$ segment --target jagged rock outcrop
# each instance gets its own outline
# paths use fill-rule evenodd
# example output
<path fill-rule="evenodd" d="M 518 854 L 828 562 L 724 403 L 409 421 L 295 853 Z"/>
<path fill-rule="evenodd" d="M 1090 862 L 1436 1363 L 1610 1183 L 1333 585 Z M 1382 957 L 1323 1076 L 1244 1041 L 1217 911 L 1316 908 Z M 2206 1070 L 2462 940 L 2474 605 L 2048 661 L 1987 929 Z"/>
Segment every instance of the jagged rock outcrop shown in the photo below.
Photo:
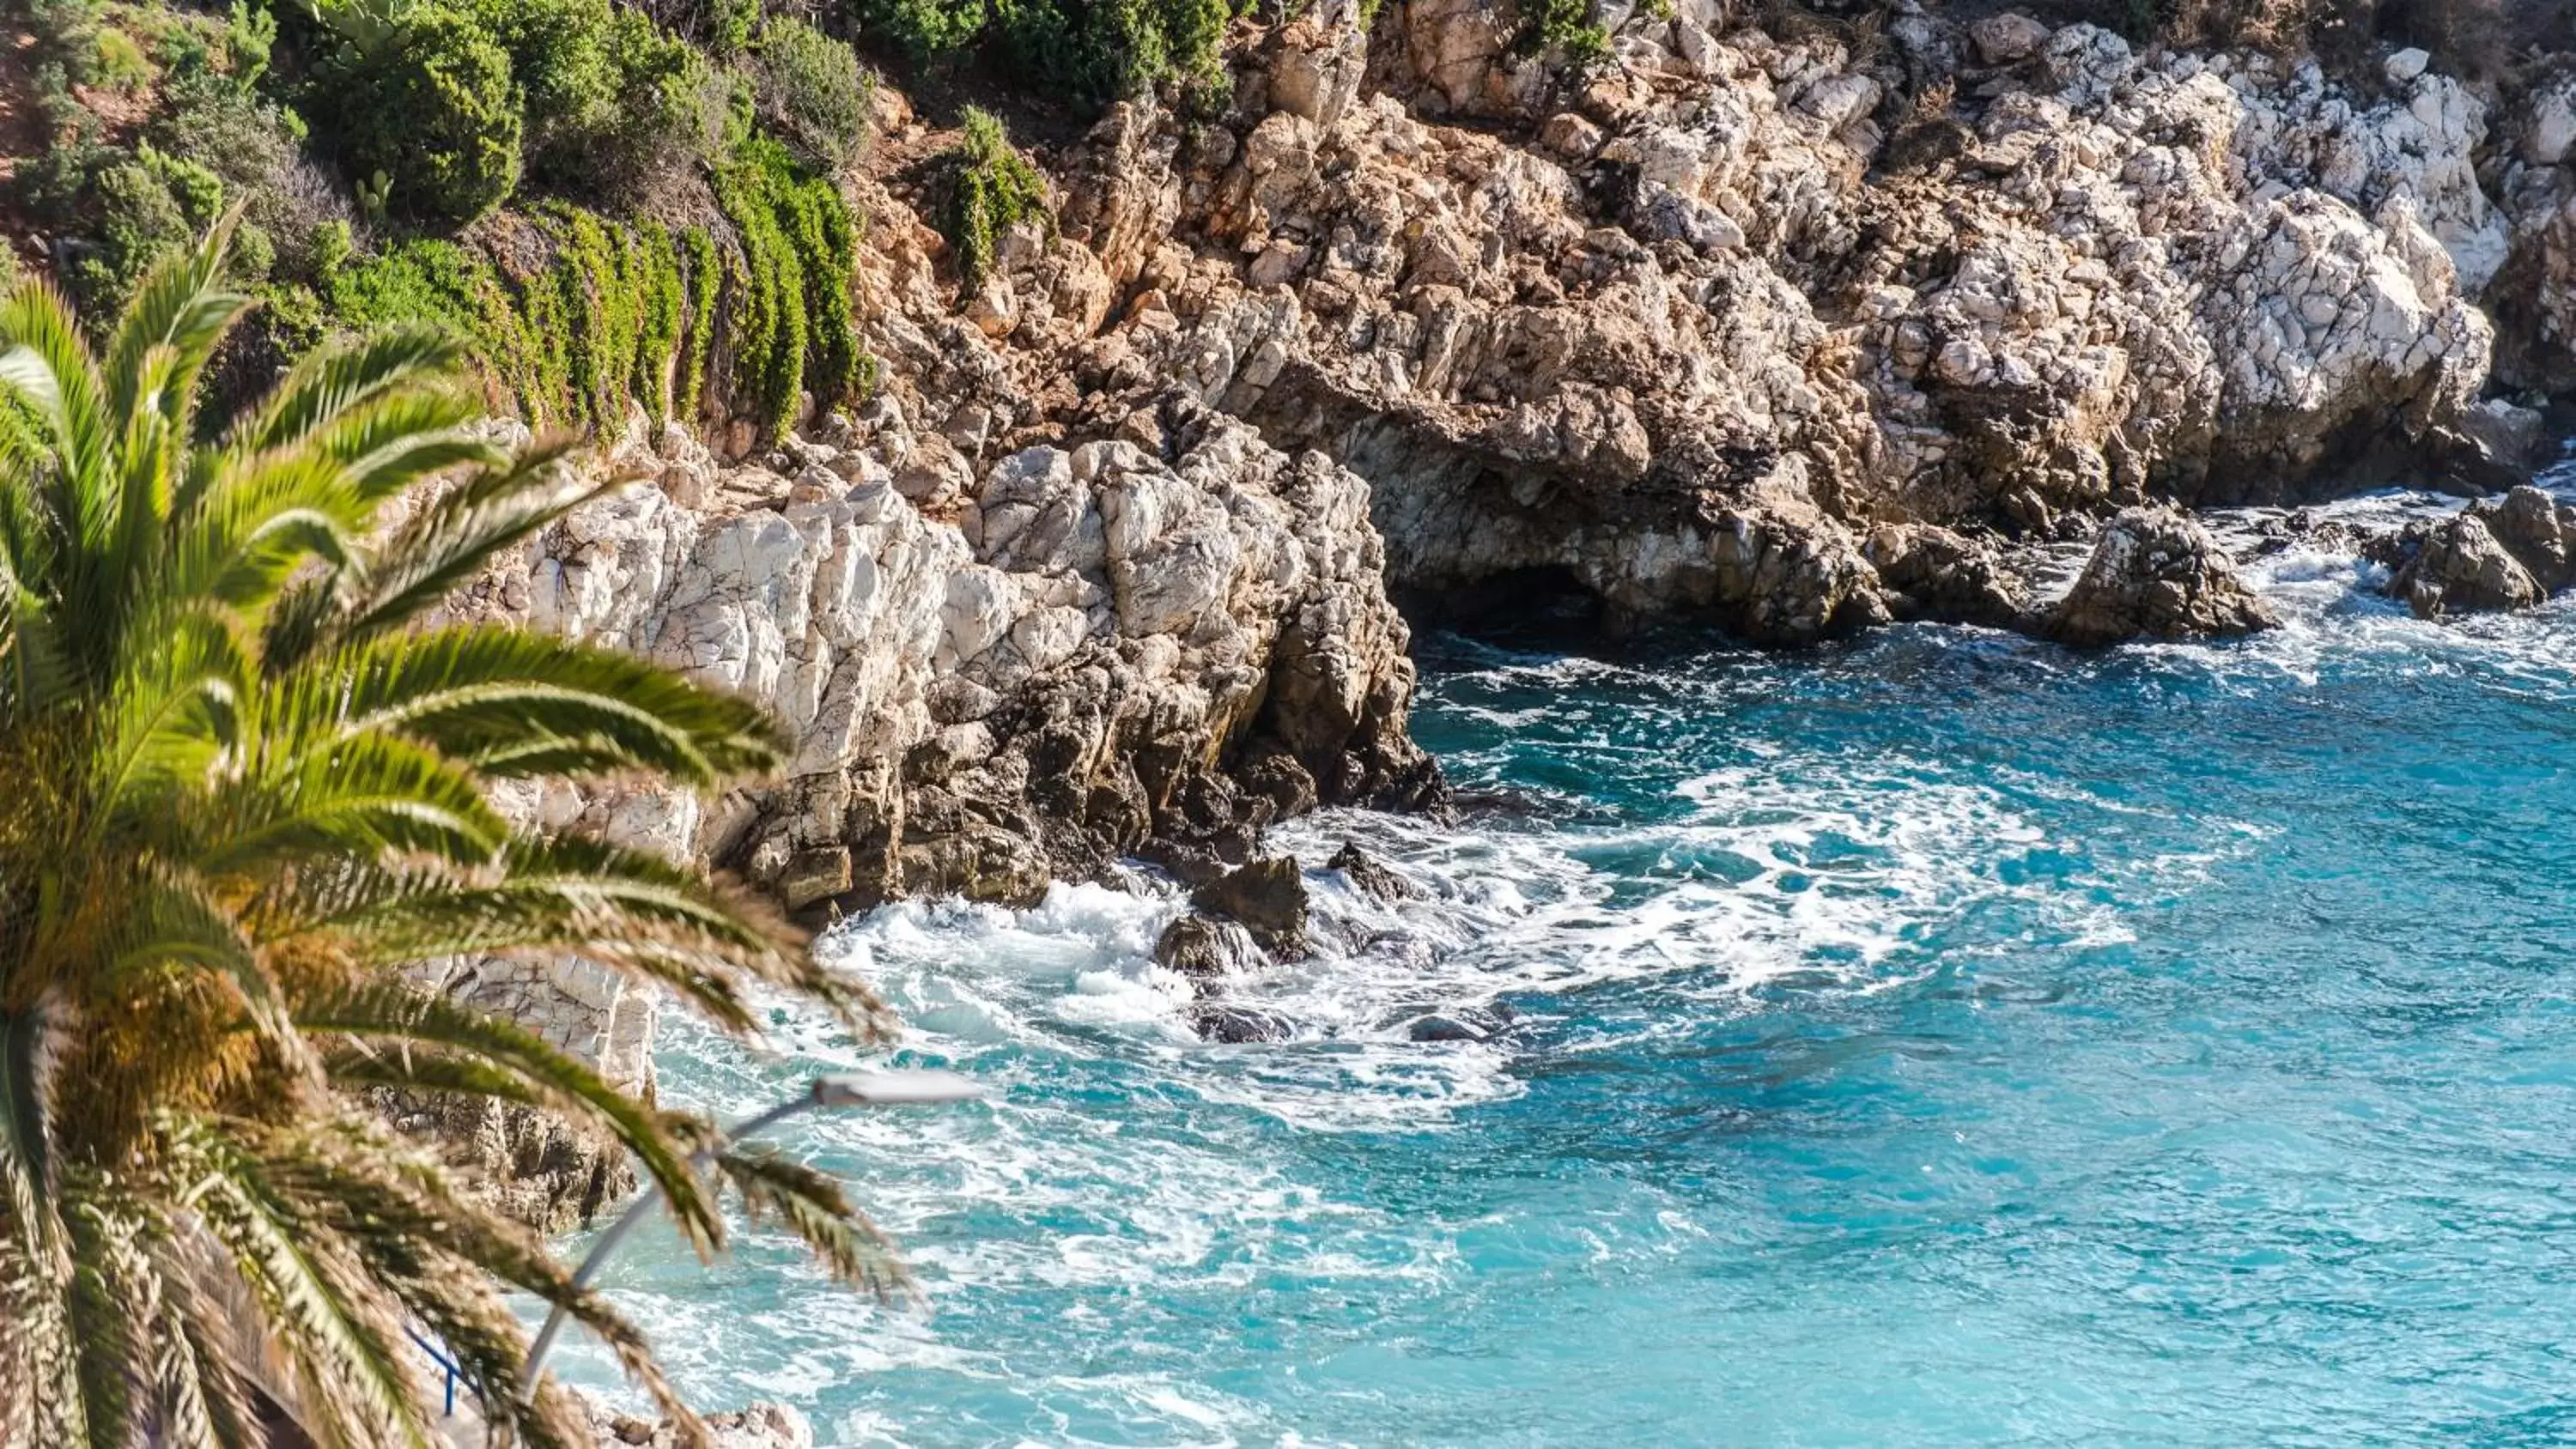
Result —
<path fill-rule="evenodd" d="M 2509 225 L 2509 251 L 2490 294 L 2490 306 L 2511 322 L 2499 330 L 2496 367 L 2499 378 L 2513 386 L 2556 395 L 2576 392 L 2576 58 L 2561 57 L 2554 68 L 2523 90 L 2502 119 L 2496 144 L 2490 150 L 2484 177 Z"/>
<path fill-rule="evenodd" d="M 2533 607 L 2576 582 L 2576 505 L 2562 504 L 2536 487 L 2513 488 L 2499 503 L 2475 504 L 2439 522 L 2411 526 L 2384 551 L 2396 563 L 2386 590 L 2420 617 L 2437 618 L 2452 614 Z"/>
<path fill-rule="evenodd" d="M 2050 637 L 2072 645 L 2091 646 L 2139 639 L 2229 638 L 2279 626 L 2277 615 L 2234 574 L 2232 562 L 2206 529 L 2192 519 L 2171 509 L 2136 508 L 2123 511 L 2105 527 L 2082 573 L 2067 594 L 2047 611 L 2043 630 Z"/>
<path fill-rule="evenodd" d="M 815 1437 L 808 1419 L 791 1405 L 759 1401 L 738 1412 L 704 1415 L 708 1449 L 814 1449 Z M 682 1442 L 677 1426 L 667 1421 L 658 1423 L 613 1411 L 595 1401 L 589 1401 L 593 1434 L 600 1449 L 672 1449 Z"/>
<path fill-rule="evenodd" d="M 634 427 L 588 464 L 637 481 L 562 520 L 450 601 L 454 614 L 504 617 L 641 653 L 769 705 L 798 744 L 784 777 L 710 801 L 610 782 L 526 792 L 500 802 L 524 817 L 726 867 L 806 914 L 861 908 L 897 895 L 951 894 L 1026 904 L 1057 878 L 1092 876 L 1130 853 L 1188 856 L 1214 875 L 1254 857 L 1263 826 L 1320 804 L 1432 805 L 1442 793 L 1437 769 L 1405 733 L 1413 676 L 1406 626 L 1387 599 L 1366 482 L 1318 453 L 1282 454 L 1242 423 L 1181 396 L 1118 417 L 1113 434 L 1016 447 L 986 466 L 947 432 L 915 431 L 892 398 L 767 458 L 728 466 L 679 429 Z M 509 1015 L 638 1089 L 652 1086 L 653 993 L 586 962 L 569 960 L 445 962 L 438 987 Z M 502 1185 L 505 1207 L 549 1229 L 571 1226 L 632 1181 L 622 1163 L 544 1114 L 506 1106 L 460 1118 L 398 1104 L 394 1115 Z M 1258 892 L 1233 903 L 1286 955 L 1298 934 L 1263 915 Z"/>
<path fill-rule="evenodd" d="M 604 463 L 653 480 L 569 517 L 457 604 L 637 651 L 772 705 L 799 744 L 782 783 L 731 795 L 711 807 L 609 787 L 523 802 L 537 816 L 729 865 L 799 910 L 932 893 L 1021 902 L 1155 842 L 1183 842 L 1240 861 L 1269 820 L 1315 803 L 1416 803 L 1437 789 L 1436 774 L 1403 730 L 1412 683 L 1406 628 L 1386 601 L 1365 483 L 1318 454 L 1282 455 L 1241 423 L 1184 403 L 1130 417 L 1124 436 L 1014 450 L 977 476 L 923 478 L 924 441 L 888 406 L 830 440 L 792 444 L 779 469 L 721 467 L 677 430 L 629 434 Z"/>
<path fill-rule="evenodd" d="M 1610 61 L 1580 73 L 1523 52 L 1511 7 L 1461 0 L 1396 0 L 1369 26 L 1352 0 L 1321 0 L 1280 23 L 1237 26 L 1229 102 L 1182 119 L 1149 100 L 1116 106 L 1082 138 L 1043 150 L 1055 215 L 1010 228 L 970 297 L 933 225 L 935 134 L 890 87 L 875 94 L 882 163 L 847 178 L 870 224 L 853 283 L 860 339 L 882 366 L 878 396 L 774 453 L 631 429 L 601 463 L 644 481 L 559 526 L 458 603 L 638 650 L 772 703 L 800 741 L 787 778 L 707 805 L 606 787 L 511 802 L 530 815 L 724 863 L 813 916 L 922 891 L 1016 900 L 1139 851 L 1201 889 L 1255 858 L 1264 824 L 1323 803 L 1422 804 L 1439 784 L 1403 731 L 1412 673 L 1389 588 L 1431 601 L 1579 589 L 1611 630 L 1675 616 L 1790 645 L 1896 618 L 1966 621 L 2084 641 L 2237 632 L 2268 621 L 2204 533 L 2145 504 L 2297 501 L 2405 476 L 2483 490 L 2530 466 L 2532 413 L 2479 395 L 2494 360 L 2517 387 L 2576 389 L 2576 84 L 2546 77 L 2497 103 L 2406 56 L 2360 88 L 2267 56 L 2140 52 L 2104 28 L 1904 5 L 1873 35 L 1813 21 L 1766 34 L 1720 0 L 1614 7 Z M 573 965 L 472 966 L 455 988 L 521 1011 L 630 1080 L 650 1070 L 635 1004 Z M 2503 511 L 2470 514 L 2407 556 L 2408 594 L 2450 611 L 2552 587 Z M 2039 607 L 2017 559 L 2111 522 L 2069 596 Z M 1177 970 L 1231 970 L 1240 927 L 1200 924 L 1166 942 Z M 1257 1040 L 1280 1024 L 1211 1006 L 1211 1033 Z M 573 1162 L 547 1200 L 590 1192 Z"/>
<path fill-rule="evenodd" d="M 1982 525 L 2043 534 L 2139 500 L 2274 501 L 2366 482 L 2400 466 L 2467 467 L 2484 453 L 2461 419 L 2486 378 L 2493 331 L 2472 298 L 2506 264 L 2510 229 L 2474 173 L 2485 106 L 2452 78 L 2414 73 L 2370 99 L 2330 84 L 2316 68 L 2249 57 L 2140 56 L 2110 31 L 1994 19 L 1973 36 L 1934 14 L 1900 17 L 1876 59 L 1822 33 L 1785 43 L 1696 4 L 1622 25 L 1613 66 L 1579 79 L 1517 54 L 1508 17 L 1486 6 L 1400 4 L 1369 47 L 1345 6 L 1317 5 L 1246 54 L 1223 122 L 1184 129 L 1146 106 L 1124 106 L 1056 160 L 1066 203 L 1058 238 L 1022 245 L 1004 285 L 1051 301 L 1007 335 L 1010 348 L 1069 349 L 1081 387 L 1112 396 L 1170 377 L 1289 448 L 1318 447 L 1372 480 L 1393 581 L 1431 594 L 1526 570 L 1569 576 L 1603 600 L 1610 623 L 1686 613 L 1758 640 L 1792 643 L 1926 606 L 1873 569 L 1863 541 L 1879 523 Z M 1064 307 L 1067 296 L 1127 295 L 1125 309 Z"/>

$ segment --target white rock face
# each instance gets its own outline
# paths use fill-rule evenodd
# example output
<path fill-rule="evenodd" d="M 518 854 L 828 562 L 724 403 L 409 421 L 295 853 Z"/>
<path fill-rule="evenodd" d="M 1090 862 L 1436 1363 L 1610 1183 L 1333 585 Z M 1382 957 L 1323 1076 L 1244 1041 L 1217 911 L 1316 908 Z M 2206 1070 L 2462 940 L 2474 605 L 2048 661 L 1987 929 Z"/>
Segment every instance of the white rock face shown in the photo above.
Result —
<path fill-rule="evenodd" d="M 1000 458 L 949 518 L 934 518 L 884 480 L 923 445 L 895 416 L 837 443 L 791 442 L 775 468 L 724 467 L 678 429 L 649 439 L 641 418 L 588 465 L 645 480 L 566 517 L 450 602 L 456 616 L 506 619 L 647 656 L 773 709 L 797 744 L 786 775 L 705 806 L 683 793 L 559 784 L 503 800 L 519 817 L 738 870 L 797 910 L 929 892 L 1034 901 L 1054 876 L 1087 873 L 1140 848 L 1242 852 L 1262 823 L 1321 801 L 1399 800 L 1436 787 L 1436 774 L 1403 733 L 1412 680 L 1405 630 L 1381 591 L 1382 554 L 1363 481 L 1319 456 L 1286 457 L 1239 422 L 1200 410 L 1165 437 L 1153 416 L 1133 420 L 1130 439 L 1023 448 Z M 650 1085 L 652 994 L 597 966 L 567 961 L 452 963 L 447 986 L 598 1062 L 621 1084 Z"/>
<path fill-rule="evenodd" d="M 2135 50 L 2111 31 L 1994 15 L 1965 30 L 1925 13 L 1890 29 L 1903 64 L 1949 83 L 1890 109 L 1881 78 L 1826 37 L 1787 42 L 1683 14 L 1625 24 L 1614 61 L 1575 91 L 1532 89 L 1489 7 L 1408 5 L 1387 91 L 1351 100 L 1335 125 L 1261 95 L 1205 138 L 1184 143 L 1152 112 L 1120 109 L 1070 161 L 1066 234 L 1089 236 L 1110 279 L 1150 287 L 1156 308 L 1084 345 L 1089 377 L 1115 390 L 1170 376 L 1287 446 L 1319 446 L 1369 477 L 1399 582 L 1438 592 L 1525 567 L 1563 571 L 1622 613 L 1701 612 L 1756 638 L 1796 639 L 1880 615 L 1859 539 L 1881 517 L 2037 529 L 2156 497 L 2202 502 L 2282 499 L 2442 452 L 2488 375 L 2494 332 L 2476 301 L 2512 254 L 2512 229 L 2478 182 L 2485 104 L 2452 78 L 2416 69 L 2375 99 L 2340 90 L 2311 65 Z M 1313 70 L 1340 32 L 1312 25 L 1277 37 L 1254 71 Z M 1157 241 L 1143 218 L 1166 219 L 1188 248 Z"/>

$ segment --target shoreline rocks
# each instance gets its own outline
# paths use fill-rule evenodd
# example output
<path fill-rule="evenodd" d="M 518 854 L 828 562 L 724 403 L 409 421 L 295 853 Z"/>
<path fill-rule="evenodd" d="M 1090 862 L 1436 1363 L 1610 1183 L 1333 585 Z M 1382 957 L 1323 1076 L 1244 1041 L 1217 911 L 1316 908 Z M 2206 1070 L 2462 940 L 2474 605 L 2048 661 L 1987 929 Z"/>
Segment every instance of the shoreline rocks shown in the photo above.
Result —
<path fill-rule="evenodd" d="M 2213 541 L 2169 506 L 2296 502 L 2412 477 L 2479 491 L 2528 474 L 2535 416 L 2488 385 L 2576 394 L 2576 65 L 2491 95 L 2408 58 L 2358 82 L 2258 53 L 2142 52 L 2104 28 L 1906 5 L 1869 44 L 1829 24 L 1766 33 L 1707 0 L 1625 18 L 1604 64 L 1574 72 L 1521 52 L 1502 13 L 1458 0 L 1401 0 L 1371 28 L 1353 0 L 1322 0 L 1285 23 L 1241 22 L 1221 104 L 1185 119 L 1142 99 L 1038 153 L 1059 211 L 1008 231 L 975 297 L 961 297 L 921 169 L 894 159 L 844 178 L 871 225 L 853 282 L 859 342 L 881 363 L 877 394 L 772 449 L 634 422 L 590 464 L 643 481 L 563 521 L 456 599 L 458 613 L 514 618 L 657 657 L 776 708 L 799 742 L 785 778 L 707 802 L 604 786 L 503 801 L 524 817 L 716 863 L 817 925 L 899 895 L 954 894 L 1017 904 L 1141 854 L 1214 900 L 1261 860 L 1265 828 L 1323 805 L 1439 808 L 1446 786 L 1407 732 L 1411 632 L 1389 597 L 1559 604 L 1613 635 L 1673 620 L 1791 647 L 1904 618 L 1969 623 L 2082 642 L 2242 633 L 2272 622 Z M 2559 586 L 2571 520 L 2513 495 L 2404 544 L 2397 574 L 2420 611 L 2520 604 Z M 450 983 L 649 1087 L 653 1004 L 577 963 L 470 963 Z M 1298 913 L 1247 894 L 1163 942 L 1166 963 L 1206 984 L 1303 938 Z M 541 1160 L 546 1214 L 599 1195 L 534 1124 L 450 1123 L 492 1160 Z M 2035 557 L 2100 532 L 2065 598 L 2037 600 Z M 881 154 L 917 158 L 938 138 L 890 99 Z M 1258 1038 L 1276 1024 L 1207 1016 L 1213 1035 Z M 1340 867 L 1363 891 L 1388 887 L 1364 859 Z"/>
<path fill-rule="evenodd" d="M 2068 593 L 2047 611 L 2042 632 L 2059 642 L 2082 647 L 2145 639 L 2227 638 L 2278 627 L 2280 621 L 2270 606 L 2236 577 L 2232 561 L 2201 524 L 2173 510 L 2138 508 L 2125 511 L 2104 528 L 2084 569 Z"/>
<path fill-rule="evenodd" d="M 2496 502 L 2475 504 L 2440 522 L 2411 526 L 2379 550 L 2393 567 L 2386 593 L 2405 602 L 2418 617 L 2433 619 L 2461 613 L 2529 608 L 2576 584 L 2576 505 L 2562 504 L 2536 487 L 2517 487 Z"/>

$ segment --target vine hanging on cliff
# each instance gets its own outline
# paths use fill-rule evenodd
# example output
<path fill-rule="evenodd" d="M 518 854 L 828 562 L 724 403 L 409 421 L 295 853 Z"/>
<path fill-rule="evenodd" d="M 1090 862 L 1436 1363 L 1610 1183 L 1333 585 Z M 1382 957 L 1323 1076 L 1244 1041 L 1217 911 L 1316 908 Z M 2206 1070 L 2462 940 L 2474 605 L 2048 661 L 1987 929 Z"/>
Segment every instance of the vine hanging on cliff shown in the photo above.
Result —
<path fill-rule="evenodd" d="M 836 185 L 805 172 L 776 144 L 757 140 L 712 179 L 729 238 L 695 227 L 677 233 L 651 219 L 622 222 L 558 201 L 480 229 L 474 242 L 411 241 L 340 269 L 328 300 L 338 319 L 358 326 L 427 317 L 468 336 L 487 376 L 532 424 L 617 427 L 632 402 L 655 421 L 698 418 L 710 404 L 750 416 L 768 439 L 784 434 L 807 395 L 826 408 L 864 389 L 873 374 L 850 322 L 858 226 Z M 729 395 L 708 397 L 711 365 L 719 353 L 731 357 Z M 528 254 L 531 229 L 545 259 L 531 270 L 504 259 Z"/>

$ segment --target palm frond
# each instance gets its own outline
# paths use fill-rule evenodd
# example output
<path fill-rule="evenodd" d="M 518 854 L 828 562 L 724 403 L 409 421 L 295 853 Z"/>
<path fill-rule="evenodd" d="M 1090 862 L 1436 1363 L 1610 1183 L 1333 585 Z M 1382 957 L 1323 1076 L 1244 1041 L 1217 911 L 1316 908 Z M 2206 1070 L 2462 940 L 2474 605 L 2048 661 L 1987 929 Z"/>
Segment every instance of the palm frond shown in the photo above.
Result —
<path fill-rule="evenodd" d="M 715 1168 L 742 1196 L 754 1218 L 775 1218 L 810 1246 L 838 1280 L 865 1288 L 884 1299 L 911 1289 L 911 1281 L 886 1235 L 852 1205 L 836 1179 L 787 1157 L 770 1144 L 745 1144 L 727 1147 L 715 1157 Z"/>
<path fill-rule="evenodd" d="M 553 746 L 557 775 L 649 770 L 702 787 L 781 764 L 785 751 L 774 722 L 748 701 L 701 688 L 633 656 L 531 632 L 466 626 L 368 638 L 308 664 L 305 676 L 340 689 L 347 730 L 392 729 L 417 735 L 489 775 L 513 775 L 514 754 L 533 740 Z"/>
<path fill-rule="evenodd" d="M 471 578 L 497 553 L 526 539 L 555 520 L 614 489 L 615 483 L 583 482 L 561 466 L 574 441 L 561 439 L 527 449 L 507 468 L 485 472 L 436 499 L 393 532 L 347 580 L 344 613 L 338 625 L 341 638 L 358 640 L 405 626 Z"/>
<path fill-rule="evenodd" d="M 227 1251 L 307 1385 L 309 1406 L 329 1414 L 345 1439 L 368 1443 L 390 1440 L 418 1449 L 432 1449 L 420 1419 L 421 1387 L 400 1349 L 399 1314 L 377 1285 L 338 1257 L 348 1249 L 345 1238 L 323 1231 L 292 1195 L 280 1190 L 260 1155 L 208 1124 L 179 1126 L 172 1134 L 194 1188 L 190 1201 L 214 1240 Z"/>
<path fill-rule="evenodd" d="M 712 1254 L 723 1244 L 723 1223 L 688 1162 L 686 1149 L 671 1136 L 666 1119 L 609 1083 L 594 1069 L 513 1022 L 405 986 L 371 986 L 299 1005 L 295 1019 L 305 1031 L 416 1045 L 462 1056 L 514 1077 L 542 1099 L 572 1109 L 610 1131 L 636 1157 L 667 1196 L 671 1214 L 684 1235 L 702 1254 Z"/>
<path fill-rule="evenodd" d="M 296 366 L 263 404 L 245 416 L 230 434 L 229 444 L 243 455 L 290 449 L 367 401 L 402 389 L 446 384 L 460 359 L 459 344 L 444 330 L 424 324 L 385 329 L 352 344 L 324 347 Z"/>

